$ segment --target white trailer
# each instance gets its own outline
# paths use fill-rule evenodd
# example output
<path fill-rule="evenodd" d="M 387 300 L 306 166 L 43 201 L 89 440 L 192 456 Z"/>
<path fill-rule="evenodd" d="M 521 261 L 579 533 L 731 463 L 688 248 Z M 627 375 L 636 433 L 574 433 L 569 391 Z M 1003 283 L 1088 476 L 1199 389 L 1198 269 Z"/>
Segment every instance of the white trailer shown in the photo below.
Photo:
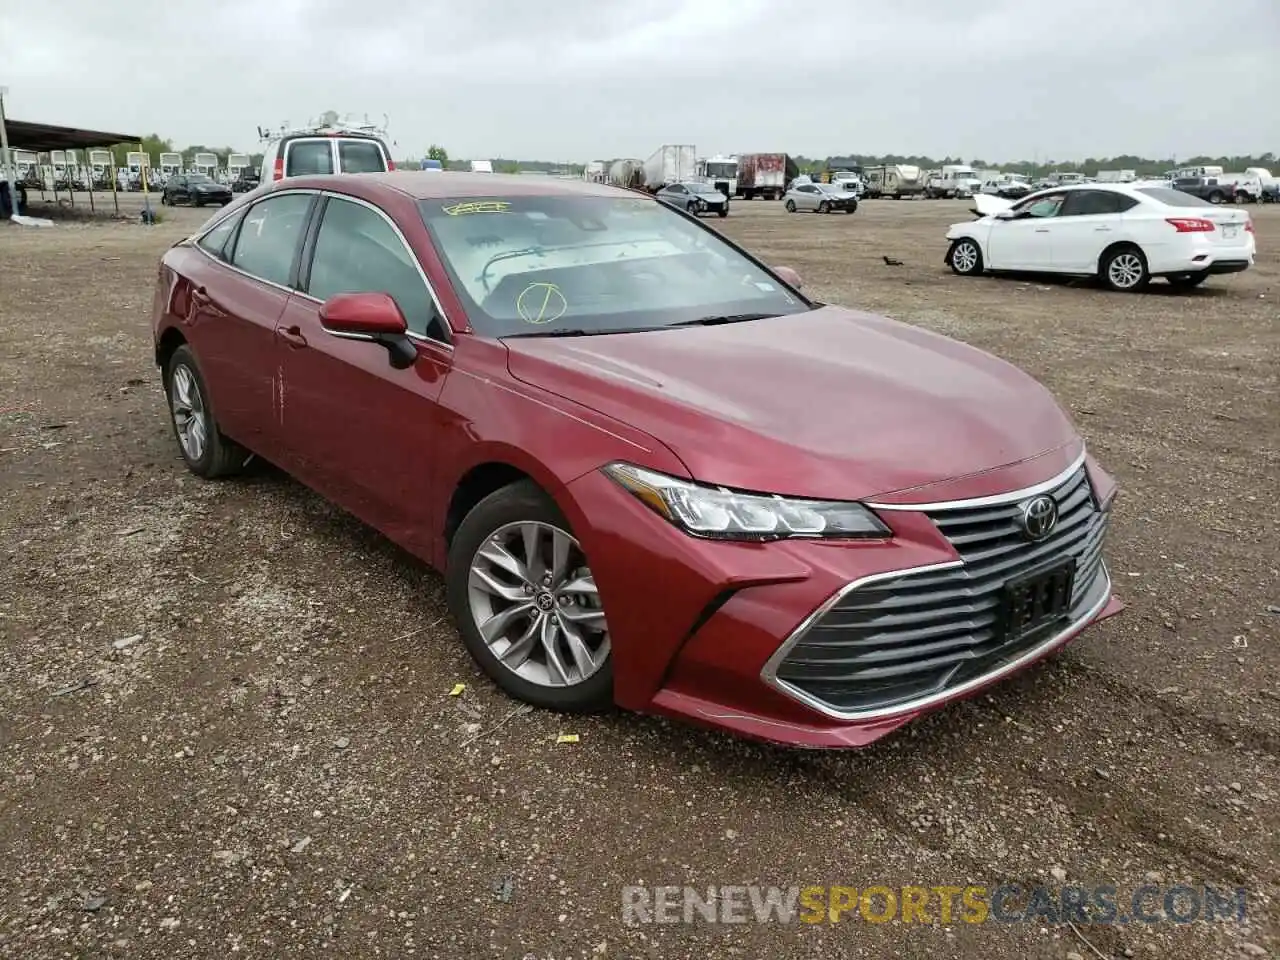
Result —
<path fill-rule="evenodd" d="M 470 163 L 470 171 L 473 173 L 494 173 L 492 161 L 488 160 L 472 160 Z"/>
<path fill-rule="evenodd" d="M 606 166 L 604 161 L 596 160 L 586 162 L 583 172 L 583 179 L 592 182 L 602 183 L 606 181 L 607 173 Z"/>
<path fill-rule="evenodd" d="M 1130 183 L 1137 180 L 1136 170 L 1125 170 L 1099 170 L 1096 177 L 1096 181 L 1100 183 Z"/>
<path fill-rule="evenodd" d="M 697 174 L 697 164 L 696 147 L 692 145 L 663 145 L 646 160 L 643 166 L 644 186 L 654 192 L 671 183 L 694 180 Z"/>
<path fill-rule="evenodd" d="M 194 172 L 207 176 L 213 177 L 217 171 L 218 167 L 218 158 L 216 154 L 208 152 L 200 152 L 193 155 L 193 164 Z"/>
<path fill-rule="evenodd" d="M 159 161 L 160 171 L 163 176 L 167 177 L 179 175 L 183 172 L 183 157 L 181 153 L 177 152 L 164 152 L 159 155 Z"/>

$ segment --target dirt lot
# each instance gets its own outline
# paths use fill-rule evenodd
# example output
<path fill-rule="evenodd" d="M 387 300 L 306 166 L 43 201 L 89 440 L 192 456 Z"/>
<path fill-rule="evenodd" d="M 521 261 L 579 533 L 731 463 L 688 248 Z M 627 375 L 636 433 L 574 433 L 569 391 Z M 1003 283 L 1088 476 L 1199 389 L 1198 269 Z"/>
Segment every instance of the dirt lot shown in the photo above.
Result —
<path fill-rule="evenodd" d="M 445 616 L 439 578 L 278 472 L 210 485 L 188 475 L 176 455 L 151 357 L 148 316 L 156 258 L 204 215 L 180 209 L 154 229 L 120 221 L 26 230 L 0 223 L 0 791 L 0 954 L 9 957 L 345 957 L 946 958 L 1280 957 L 1280 615 L 1280 402 L 1280 207 L 1257 207 L 1259 266 L 1190 293 L 1107 294 L 1077 283 L 955 278 L 942 264 L 944 224 L 967 217 L 964 203 L 877 201 L 851 216 L 784 215 L 777 203 L 740 204 L 721 227 L 772 262 L 798 268 L 814 296 L 881 312 L 964 339 L 1019 364 L 1053 388 L 1123 488 L 1109 558 L 1127 613 L 1089 632 L 1058 658 L 859 753 L 801 753 L 762 747 L 630 714 L 584 720 L 518 711 L 473 669 Z M 1247 922 L 1082 927 L 1037 923 L 871 924 L 621 925 L 622 884 L 926 884 L 1069 883 L 1136 885 L 1210 882 L 1249 888 Z"/>

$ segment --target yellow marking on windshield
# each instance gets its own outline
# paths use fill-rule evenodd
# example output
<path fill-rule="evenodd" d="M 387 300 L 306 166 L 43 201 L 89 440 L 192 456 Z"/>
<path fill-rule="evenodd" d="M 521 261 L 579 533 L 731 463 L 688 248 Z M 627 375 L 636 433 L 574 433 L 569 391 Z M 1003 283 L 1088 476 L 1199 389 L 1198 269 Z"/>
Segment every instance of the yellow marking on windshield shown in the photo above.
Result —
<path fill-rule="evenodd" d="M 491 200 L 489 201 L 474 201 L 458 203 L 450 206 L 443 206 L 442 209 L 447 215 L 454 216 L 488 213 L 503 213 L 508 211 L 511 204 L 505 201 Z"/>
<path fill-rule="evenodd" d="M 559 319 L 567 312 L 568 306 L 566 298 L 557 285 L 550 283 L 538 282 L 531 284 L 522 291 L 516 300 L 516 308 L 521 319 L 530 324 L 545 324 Z"/>

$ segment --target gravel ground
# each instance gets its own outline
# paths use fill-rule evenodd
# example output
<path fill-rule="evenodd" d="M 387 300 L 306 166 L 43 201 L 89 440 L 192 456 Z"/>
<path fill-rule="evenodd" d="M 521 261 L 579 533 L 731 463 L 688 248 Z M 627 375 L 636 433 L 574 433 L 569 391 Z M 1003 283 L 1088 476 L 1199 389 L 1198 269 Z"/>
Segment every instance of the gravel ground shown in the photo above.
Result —
<path fill-rule="evenodd" d="M 1254 208 L 1261 254 L 1257 268 L 1188 293 L 1108 294 L 1074 281 L 954 278 L 942 263 L 944 225 L 967 216 L 965 203 L 880 201 L 851 216 L 785 215 L 778 203 L 741 203 L 717 226 L 772 262 L 797 268 L 815 297 L 888 314 L 968 341 L 1019 364 L 1053 388 L 1122 488 L 1109 558 L 1127 613 L 1090 631 L 1059 657 L 857 753 L 808 753 L 770 748 L 627 713 L 582 719 L 518 710 L 473 669 L 446 617 L 439 577 L 288 478 L 265 468 L 233 482 L 204 483 L 187 474 L 175 452 L 151 355 L 148 318 L 157 257 L 206 213 L 176 209 L 159 226 L 66 220 L 45 231 L 0 224 L 0 843 L 0 956 L 51 957 L 725 958 L 1226 958 L 1280 956 L 1280 651 L 1279 538 L 1280 207 Z M 1249 888 L 1246 922 L 1069 926 L 1050 923 L 622 924 L 621 887 L 628 884 L 925 885 L 1212 883 Z"/>

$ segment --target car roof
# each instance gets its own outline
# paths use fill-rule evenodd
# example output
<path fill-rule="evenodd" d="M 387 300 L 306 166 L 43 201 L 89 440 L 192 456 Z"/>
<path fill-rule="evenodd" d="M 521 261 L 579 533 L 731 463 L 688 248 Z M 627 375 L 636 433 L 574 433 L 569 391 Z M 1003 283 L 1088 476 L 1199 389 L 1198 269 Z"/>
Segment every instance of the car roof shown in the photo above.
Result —
<path fill-rule="evenodd" d="M 329 189 L 341 192 L 356 182 L 378 189 L 393 190 L 417 200 L 463 197 L 579 196 L 616 197 L 621 195 L 635 196 L 636 192 L 613 186 L 576 179 L 446 171 L 398 170 L 385 172 L 291 177 L 276 182 L 281 189 Z"/>

